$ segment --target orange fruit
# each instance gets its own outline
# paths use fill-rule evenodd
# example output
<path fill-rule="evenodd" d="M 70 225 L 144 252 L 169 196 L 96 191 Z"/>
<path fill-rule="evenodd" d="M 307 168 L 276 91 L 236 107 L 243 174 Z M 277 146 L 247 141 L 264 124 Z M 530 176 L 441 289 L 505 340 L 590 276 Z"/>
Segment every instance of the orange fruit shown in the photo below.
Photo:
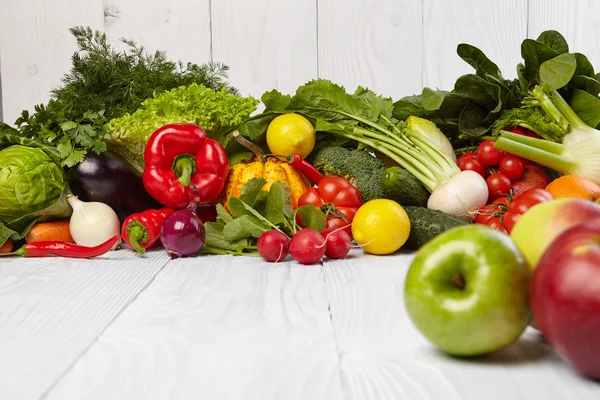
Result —
<path fill-rule="evenodd" d="M 600 186 L 589 179 L 574 175 L 565 175 L 556 179 L 547 185 L 545 189 L 553 195 L 556 199 L 563 198 L 580 198 L 588 200 L 596 200 L 600 199 Z"/>

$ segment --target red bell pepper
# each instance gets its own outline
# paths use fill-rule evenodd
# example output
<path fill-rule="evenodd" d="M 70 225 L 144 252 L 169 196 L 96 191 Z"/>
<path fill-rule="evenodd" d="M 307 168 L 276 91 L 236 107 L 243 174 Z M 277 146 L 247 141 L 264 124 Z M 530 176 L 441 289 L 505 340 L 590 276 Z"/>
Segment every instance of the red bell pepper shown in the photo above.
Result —
<path fill-rule="evenodd" d="M 121 234 L 126 244 L 140 253 L 144 254 L 146 250 L 151 248 L 156 243 L 160 236 L 161 228 L 166 218 L 175 212 L 172 208 L 153 209 L 147 210 L 143 212 L 130 215 L 124 222 L 121 229 Z"/>
<path fill-rule="evenodd" d="M 195 124 L 188 123 L 167 124 L 154 132 L 149 139 L 144 152 L 145 167 L 142 178 L 145 189 L 154 198 L 164 206 L 176 209 L 181 209 L 188 205 L 194 196 L 189 187 L 190 183 L 194 184 L 198 190 L 199 195 L 198 204 L 203 205 L 213 203 L 217 198 L 224 187 L 229 169 L 228 158 L 224 149 L 217 141 L 209 138 L 204 130 Z"/>
<path fill-rule="evenodd" d="M 312 187 L 306 190 L 300 197 L 298 201 L 299 206 L 310 204 L 320 208 L 327 215 L 327 228 L 338 228 L 345 227 L 344 229 L 352 238 L 351 229 L 351 223 L 357 210 L 363 203 L 359 190 L 346 179 L 342 177 L 325 177 L 319 180 L 318 188 Z"/>

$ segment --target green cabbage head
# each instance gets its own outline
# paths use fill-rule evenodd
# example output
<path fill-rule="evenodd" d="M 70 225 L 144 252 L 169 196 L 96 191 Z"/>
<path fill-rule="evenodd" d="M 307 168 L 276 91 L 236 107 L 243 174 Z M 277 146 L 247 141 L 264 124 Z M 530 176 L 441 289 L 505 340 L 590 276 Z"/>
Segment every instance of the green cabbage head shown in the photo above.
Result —
<path fill-rule="evenodd" d="M 41 148 L 13 145 L 0 150 L 0 244 L 10 237 L 14 240 L 22 238 L 34 223 L 49 220 L 67 218 L 71 215 L 72 210 L 66 199 L 69 189 L 66 175 L 61 167 L 52 160 Z"/>

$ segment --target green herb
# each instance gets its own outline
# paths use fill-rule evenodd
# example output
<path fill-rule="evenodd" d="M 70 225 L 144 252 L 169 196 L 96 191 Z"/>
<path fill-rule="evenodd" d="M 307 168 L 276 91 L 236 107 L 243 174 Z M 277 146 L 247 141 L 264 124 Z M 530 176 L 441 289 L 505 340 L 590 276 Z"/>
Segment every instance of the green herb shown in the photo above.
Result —
<path fill-rule="evenodd" d="M 82 161 L 88 150 L 100 154 L 106 150 L 105 140 L 109 139 L 107 125 L 110 120 L 136 111 L 144 100 L 171 89 L 196 83 L 216 91 L 225 90 L 234 97 L 238 91 L 226 82 L 228 67 L 219 63 L 195 64 L 169 61 L 162 50 L 151 53 L 131 40 L 121 38 L 125 50 L 118 50 L 110 45 L 105 34 L 87 27 L 75 27 L 70 29 L 77 42 L 78 50 L 73 54 L 71 71 L 63 77 L 60 86 L 52 90 L 52 99 L 46 104 L 36 105 L 34 114 L 24 111 L 15 123 L 24 137 L 57 148 L 62 166 L 70 167 Z"/>
<path fill-rule="evenodd" d="M 574 105 L 573 109 L 585 116 L 585 122 L 594 123 L 598 120 L 595 115 L 590 116 L 590 111 L 595 104 L 592 98 L 579 95 L 576 102 L 572 98 L 578 90 L 583 91 L 594 97 L 600 93 L 600 80 L 586 56 L 580 53 L 569 53 L 569 47 L 564 37 L 557 31 L 549 30 L 541 33 L 537 39 L 525 39 L 521 45 L 521 55 L 524 61 L 516 66 L 516 79 L 504 79 L 498 66 L 476 47 L 466 44 L 460 44 L 457 48 L 457 55 L 475 69 L 474 73 L 460 76 L 451 91 L 424 89 L 420 95 L 403 97 L 394 104 L 394 117 L 400 120 L 405 120 L 411 115 L 428 119 L 436 124 L 452 141 L 455 146 L 474 144 L 474 140 L 492 132 L 497 134 L 500 129 L 513 126 L 509 125 L 499 127 L 500 122 L 507 121 L 505 114 L 519 107 L 528 94 L 536 85 L 543 84 L 558 91 L 566 101 Z"/>
<path fill-rule="evenodd" d="M 230 215 L 221 204 L 217 205 L 217 222 L 205 222 L 206 241 L 202 252 L 213 254 L 229 254 L 238 255 L 257 252 L 256 241 L 261 234 L 270 229 L 275 229 L 290 237 L 301 228 L 296 224 L 296 214 L 300 214 L 304 227 L 312 228 L 320 232 L 326 227 L 326 218 L 323 212 L 315 206 L 309 205 L 303 206 L 292 212 L 291 203 L 291 194 L 289 186 L 280 182 L 273 183 L 268 192 L 261 190 L 267 181 L 263 178 L 253 178 L 242 187 L 240 198 L 235 197 L 229 198 Z"/>

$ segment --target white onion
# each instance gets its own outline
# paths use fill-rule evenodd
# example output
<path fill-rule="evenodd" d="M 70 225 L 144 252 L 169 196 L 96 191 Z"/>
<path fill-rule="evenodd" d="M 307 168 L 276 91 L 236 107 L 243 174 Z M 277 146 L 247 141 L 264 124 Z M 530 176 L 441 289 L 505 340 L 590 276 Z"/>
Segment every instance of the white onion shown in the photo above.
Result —
<path fill-rule="evenodd" d="M 487 184 L 484 178 L 474 171 L 466 170 L 457 174 L 450 179 L 438 186 L 429 197 L 427 206 L 428 208 L 442 211 L 467 221 L 473 220 L 476 216 L 478 210 L 486 205 L 489 195 Z"/>
<path fill-rule="evenodd" d="M 109 205 L 99 202 L 83 202 L 73 195 L 67 195 L 67 199 L 73 209 L 72 215 L 70 219 L 70 232 L 72 237 L 76 244 L 87 246 L 96 246 L 117 235 L 120 234 L 120 221 L 115 211 Z"/>

